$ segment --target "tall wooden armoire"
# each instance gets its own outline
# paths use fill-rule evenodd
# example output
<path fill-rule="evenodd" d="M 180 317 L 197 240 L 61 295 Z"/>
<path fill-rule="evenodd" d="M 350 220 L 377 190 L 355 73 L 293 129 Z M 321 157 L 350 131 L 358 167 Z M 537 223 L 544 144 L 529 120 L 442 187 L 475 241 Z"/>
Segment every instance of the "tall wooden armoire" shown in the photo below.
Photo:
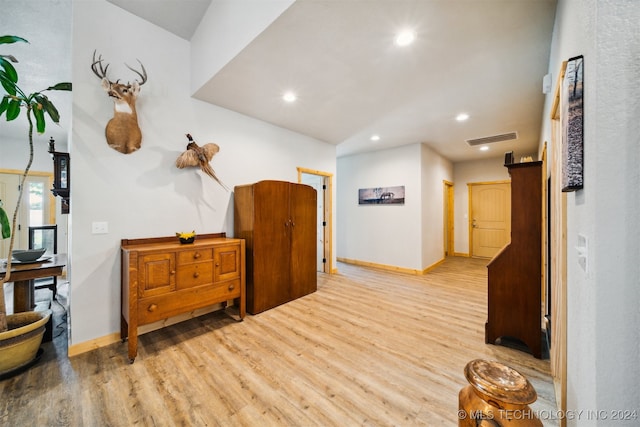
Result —
<path fill-rule="evenodd" d="M 543 339 L 542 316 L 543 305 L 542 296 L 542 227 L 543 215 L 542 211 L 543 179 L 542 162 L 515 163 L 504 165 L 508 168 L 511 179 L 511 241 L 488 263 L 488 319 L 485 326 L 485 343 L 494 344 L 497 339 L 503 337 L 516 338 L 525 344 L 536 358 L 542 358 Z"/>
<path fill-rule="evenodd" d="M 256 314 L 313 292 L 317 291 L 316 241 L 317 229 L 316 190 L 307 185 L 279 181 L 267 180 L 244 186 L 236 186 L 234 190 L 234 236 L 246 240 L 246 308 L 249 313 Z"/>

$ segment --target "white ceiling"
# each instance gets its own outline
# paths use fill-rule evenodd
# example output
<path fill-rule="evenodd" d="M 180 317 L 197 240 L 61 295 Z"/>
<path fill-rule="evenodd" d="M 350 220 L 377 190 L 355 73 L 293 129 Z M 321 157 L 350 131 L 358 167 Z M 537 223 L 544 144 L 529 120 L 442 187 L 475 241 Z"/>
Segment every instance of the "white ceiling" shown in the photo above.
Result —
<path fill-rule="evenodd" d="M 204 85 L 196 95 L 203 100 L 336 145 L 338 156 L 408 144 L 424 143 L 454 162 L 489 157 L 500 157 L 512 149 L 516 156 L 535 153 L 539 141 L 543 106 L 542 79 L 547 71 L 556 0 L 298 0 Z M 193 35 L 211 0 L 108 0 L 113 3 L 187 40 Z M 491 144 L 488 153 L 466 144 L 465 140 L 514 131 L 518 133 L 518 140 Z M 394 32 L 407 27 L 416 30 L 417 39 L 411 46 L 400 48 L 393 44 Z M 280 97 L 287 89 L 295 90 L 299 98 L 294 104 L 285 104 Z M 62 50 L 49 49 L 55 56 L 45 74 L 51 78 L 54 64 L 61 64 Z M 57 96 L 56 103 L 62 111 L 70 111 L 71 96 Z M 53 36 L 47 33 L 45 42 L 31 41 L 30 50 L 42 45 L 51 46 Z M 461 112 L 469 113 L 470 119 L 463 123 L 455 122 L 455 116 Z M 62 70 L 60 80 L 67 80 L 71 70 Z M 380 135 L 380 142 L 369 141 L 372 134 Z M 25 34 L 18 29 L 6 33 Z"/>
<path fill-rule="evenodd" d="M 502 155 L 512 149 L 517 155 L 535 153 L 540 135 L 543 103 L 542 80 L 547 70 L 556 2 L 539 0 L 492 0 L 416 1 L 372 0 L 362 1 L 298 0 L 197 92 L 200 99 L 337 145 L 338 156 L 375 149 L 424 142 L 452 161 Z M 471 147 L 464 141 L 514 131 L 520 136 L 515 141 L 492 144 L 490 152 L 480 153 L 478 147 Z M 394 44 L 395 32 L 406 27 L 416 30 L 417 39 L 411 46 L 400 48 Z M 278 98 L 289 87 L 298 93 L 299 99 L 294 105 L 286 105 Z M 455 122 L 455 116 L 462 112 L 469 113 L 470 119 L 464 123 Z M 375 144 L 369 140 L 374 133 L 382 138 Z"/>
<path fill-rule="evenodd" d="M 547 71 L 556 0 L 298 0 L 197 92 L 200 99 L 336 145 L 338 156 L 408 144 L 425 143 L 452 161 L 501 156 L 512 149 L 518 155 L 535 153 L 539 140 L 543 107 L 542 79 Z M 191 34 L 200 21 L 202 9 L 195 15 L 186 14 L 184 3 L 177 1 L 109 0 L 114 3 L 170 31 L 180 22 L 184 26 L 177 35 Z M 478 147 L 470 147 L 465 140 L 516 131 L 518 140 L 491 144 L 489 152 L 480 152 Z M 393 43 L 396 32 L 404 28 L 414 29 L 418 39 L 410 46 L 401 49 Z M 279 97 L 289 88 L 298 94 L 295 104 L 285 104 Z M 461 112 L 469 113 L 470 119 L 463 123 L 455 122 L 455 116 Z M 375 133 L 381 140 L 374 144 L 369 138 Z M 141 7 L 151 2 L 163 7 Z"/>

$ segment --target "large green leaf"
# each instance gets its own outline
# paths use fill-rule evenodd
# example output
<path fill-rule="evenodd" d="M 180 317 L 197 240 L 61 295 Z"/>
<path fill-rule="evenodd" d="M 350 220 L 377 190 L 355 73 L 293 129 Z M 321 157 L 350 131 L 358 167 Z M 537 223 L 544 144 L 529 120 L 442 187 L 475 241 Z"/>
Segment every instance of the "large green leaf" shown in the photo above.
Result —
<path fill-rule="evenodd" d="M 18 81 L 18 75 L 16 70 L 14 66 L 7 60 L 4 57 L 0 56 L 0 65 L 5 71 L 7 76 L 12 82 L 17 83 Z"/>
<path fill-rule="evenodd" d="M 21 102 L 18 100 L 12 99 L 9 103 L 6 114 L 6 119 L 7 121 L 11 121 L 15 119 L 19 116 Z"/>
<path fill-rule="evenodd" d="M 0 223 L 1 233 L 2 239 L 6 239 L 10 237 L 11 237 L 11 229 L 8 217 L 4 209 L 0 206 Z"/>
<path fill-rule="evenodd" d="M 56 108 L 46 96 L 40 94 L 35 97 L 38 102 L 42 105 L 44 109 L 51 118 L 53 122 L 58 123 L 60 118 L 58 110 Z"/>
<path fill-rule="evenodd" d="M 8 44 L 18 42 L 24 42 L 29 43 L 26 39 L 16 36 L 8 35 L 4 35 L 6 36 L 0 36 L 0 44 Z"/>
<path fill-rule="evenodd" d="M 16 85 L 7 74 L 4 70 L 0 69 L 0 83 L 8 94 L 12 95 L 16 95 L 17 91 L 16 89 Z"/>
<path fill-rule="evenodd" d="M 0 103 L 0 116 L 5 112 L 8 107 L 9 102 L 9 98 L 6 96 L 5 95 L 2 99 L 2 100 Z"/>
<path fill-rule="evenodd" d="M 57 84 L 53 86 L 48 87 L 46 90 L 52 90 L 71 91 L 72 89 L 72 83 L 70 82 L 63 82 Z"/>
<path fill-rule="evenodd" d="M 32 110 L 34 114 L 35 120 L 36 118 L 36 128 L 37 132 L 41 134 L 45 131 L 46 123 L 45 124 L 44 109 L 39 105 L 37 104 L 33 106 Z"/>

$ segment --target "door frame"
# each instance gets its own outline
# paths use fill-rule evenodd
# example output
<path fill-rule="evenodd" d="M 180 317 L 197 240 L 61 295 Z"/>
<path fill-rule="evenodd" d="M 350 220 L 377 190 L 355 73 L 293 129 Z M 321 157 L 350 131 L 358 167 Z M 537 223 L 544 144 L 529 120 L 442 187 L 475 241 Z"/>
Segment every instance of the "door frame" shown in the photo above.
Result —
<path fill-rule="evenodd" d="M 443 199 L 444 207 L 443 218 L 444 216 L 443 232 L 444 256 L 452 256 L 455 254 L 454 243 L 454 183 L 443 179 Z"/>
<path fill-rule="evenodd" d="M 490 185 L 503 184 L 511 184 L 511 180 L 500 180 L 496 181 L 477 182 L 467 183 L 468 189 L 468 243 L 469 247 L 468 249 L 469 257 L 473 257 L 473 229 L 472 225 L 473 221 L 472 194 L 472 190 L 474 186 Z"/>
<path fill-rule="evenodd" d="M 324 273 L 333 274 L 337 272 L 333 267 L 333 217 L 332 213 L 333 187 L 332 181 L 333 177 L 332 173 L 300 167 L 297 167 L 298 179 L 298 183 L 302 183 L 302 174 L 316 175 L 321 177 L 326 188 L 324 192 L 324 216 L 326 224 L 324 243 L 324 252 L 323 257 L 327 260 L 324 264 L 323 271 Z"/>
<path fill-rule="evenodd" d="M 567 62 L 561 64 L 556 84 L 553 102 L 549 118 L 551 122 L 551 162 L 549 173 L 551 179 L 550 200 L 550 254 L 551 272 L 550 276 L 551 298 L 551 334 L 550 367 L 553 380 L 557 407 L 561 411 L 566 411 L 567 405 L 567 241 L 567 195 L 561 190 L 563 133 L 562 128 L 562 88 Z M 561 417 L 559 426 L 563 427 L 567 425 L 566 417 Z"/>
<path fill-rule="evenodd" d="M 22 228 L 18 231 L 23 238 L 24 236 L 24 241 L 28 243 L 28 216 L 24 213 L 25 204 L 21 202 L 17 220 L 18 224 Z M 57 224 L 56 213 L 56 198 L 49 190 L 48 207 L 48 220 L 44 223 Z M 38 171 L 30 170 L 25 181 L 25 186 L 30 177 L 42 177 L 47 178 L 47 190 L 53 189 L 53 182 L 54 178 L 52 172 Z M 18 179 L 18 183 L 20 183 L 25 170 L 7 169 L 0 168 L 0 174 L 15 175 Z M 12 221 L 15 206 L 6 206 L 5 204 L 4 209 L 9 217 L 9 220 Z M 28 197 L 28 193 L 24 192 L 22 197 Z M 27 221 L 27 225 L 22 224 L 24 218 Z M 13 235 L 15 230 L 11 229 Z"/>

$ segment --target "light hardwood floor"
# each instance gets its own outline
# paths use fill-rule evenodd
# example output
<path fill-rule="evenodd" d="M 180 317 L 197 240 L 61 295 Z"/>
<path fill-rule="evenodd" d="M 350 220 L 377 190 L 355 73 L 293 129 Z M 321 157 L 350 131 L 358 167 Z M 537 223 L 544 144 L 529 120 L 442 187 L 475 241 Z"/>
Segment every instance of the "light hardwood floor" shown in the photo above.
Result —
<path fill-rule="evenodd" d="M 518 370 L 531 381 L 538 393 L 538 400 L 531 407 L 547 417 L 556 411 L 548 360 L 537 360 L 525 352 L 484 343 L 484 324 L 486 320 L 486 261 L 464 258 L 452 258 L 425 276 L 415 276 L 341 264 L 337 275 L 319 275 L 317 292 L 237 323 L 220 311 L 140 336 L 138 356 L 134 364 L 128 364 L 126 345 L 119 343 L 68 359 L 64 335 L 45 345 L 46 352 L 39 363 L 26 372 L 0 382 L 0 425 L 23 426 L 335 426 L 457 426 L 458 393 L 467 383 L 462 372 L 466 363 L 476 358 L 495 359 Z M 546 426 L 558 425 L 555 419 L 542 419 Z"/>

